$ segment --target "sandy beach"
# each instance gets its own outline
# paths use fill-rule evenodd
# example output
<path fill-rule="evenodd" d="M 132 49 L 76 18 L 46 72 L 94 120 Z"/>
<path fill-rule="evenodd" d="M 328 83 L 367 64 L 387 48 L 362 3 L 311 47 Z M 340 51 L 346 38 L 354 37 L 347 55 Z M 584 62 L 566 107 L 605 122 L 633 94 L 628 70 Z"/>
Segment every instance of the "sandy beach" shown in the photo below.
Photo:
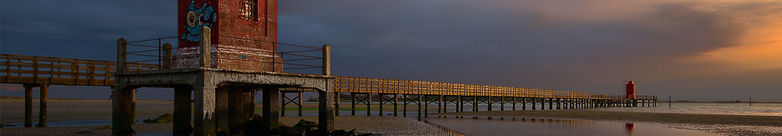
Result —
<path fill-rule="evenodd" d="M 668 113 L 659 113 L 616 111 L 608 111 L 596 109 L 589 110 L 556 110 L 494 111 L 430 114 L 434 119 L 438 115 L 451 117 L 460 116 L 467 118 L 474 116 L 487 117 L 525 118 L 584 120 L 650 123 L 672 128 L 703 131 L 725 135 L 782 135 L 782 119 L 778 116 L 715 115 Z M 451 135 L 455 132 L 425 123 L 414 118 L 392 117 L 367 117 L 362 114 L 358 116 L 335 116 L 335 129 L 357 129 L 361 132 L 388 135 Z M 91 120 L 111 120 L 111 100 L 49 100 L 49 122 Z M 7 128 L 2 128 L 2 135 L 108 135 L 112 132 L 103 126 L 71 127 L 24 128 L 18 126 Z M 136 100 L 137 120 L 152 118 L 173 111 L 173 102 L 156 100 Z M 24 101 L 20 99 L 1 99 L 0 104 L 0 121 L 5 124 L 22 123 L 24 116 Z M 137 124 L 133 126 L 138 133 L 155 134 L 171 134 L 172 126 L 169 122 L 161 124 Z M 317 117 L 281 117 L 281 123 L 293 126 L 299 119 L 317 121 Z M 34 101 L 34 124 L 37 124 L 38 114 L 37 101 Z M 304 109 L 310 109 L 317 108 L 316 103 L 304 103 Z M 342 103 L 339 108 L 343 111 L 350 108 L 349 103 Z M 393 110 L 393 105 L 385 105 L 384 111 L 389 111 Z M 417 105 L 410 105 L 408 111 L 417 111 Z M 436 112 L 437 106 L 429 106 L 430 112 Z M 373 113 L 378 111 L 377 105 L 372 105 Z M 293 104 L 289 105 L 289 109 L 294 108 Z M 311 109 L 304 112 L 316 112 Z M 289 114 L 296 110 L 288 110 Z M 366 106 L 357 106 L 358 109 Z"/>
<path fill-rule="evenodd" d="M 440 128 L 417 120 L 415 118 L 385 117 L 347 116 L 339 116 L 335 118 L 335 129 L 344 129 L 348 130 L 355 129 L 362 133 L 368 133 L 388 135 L 430 135 L 434 136 L 445 135 L 453 135 L 448 131 Z M 90 120 L 111 120 L 111 104 L 110 100 L 49 100 L 48 122 Z M 8 128 L 2 128 L 0 134 L 5 135 L 83 135 L 110 135 L 112 131 L 104 126 L 72 127 L 24 128 L 19 126 Z M 153 118 L 166 113 L 171 113 L 173 110 L 173 102 L 169 101 L 153 100 L 136 100 L 137 120 Z M 24 103 L 23 99 L 0 99 L 0 121 L 5 124 L 12 123 L 24 123 Z M 154 134 L 170 134 L 173 128 L 171 123 L 161 123 L 157 124 L 136 124 L 132 126 L 137 133 Z M 281 117 L 280 120 L 283 124 L 294 125 L 301 119 L 317 122 L 317 117 Z M 33 105 L 33 123 L 38 124 L 38 102 L 36 99 Z M 302 108 L 317 108 L 317 104 L 313 103 L 305 103 Z M 341 109 L 350 108 L 350 104 L 341 104 Z M 292 104 L 286 108 L 293 108 Z M 358 109 L 364 106 L 357 106 Z M 292 113 L 296 111 L 288 110 Z M 258 103 L 257 107 L 262 106 Z M 388 107 L 389 111 L 393 108 Z M 414 110 L 411 106 L 409 109 Z"/>

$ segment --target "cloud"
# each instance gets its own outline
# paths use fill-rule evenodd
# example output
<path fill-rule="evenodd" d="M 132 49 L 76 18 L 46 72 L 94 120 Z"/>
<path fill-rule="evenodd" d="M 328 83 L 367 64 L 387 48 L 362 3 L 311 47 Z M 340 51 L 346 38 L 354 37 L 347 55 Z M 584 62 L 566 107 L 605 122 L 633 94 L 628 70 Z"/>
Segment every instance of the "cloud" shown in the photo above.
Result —
<path fill-rule="evenodd" d="M 781 81 L 772 74 L 758 74 L 758 72 L 776 73 L 782 61 L 778 51 L 780 34 L 774 29 L 782 19 L 782 5 L 778 2 L 749 2 L 741 1 L 725 2 L 703 1 L 681 2 L 676 0 L 658 1 L 587 0 L 573 1 L 520 0 L 504 0 L 480 2 L 462 0 L 342 1 L 305 1 L 288 0 L 279 2 L 278 33 L 280 42 L 314 46 L 328 44 L 332 46 L 332 68 L 335 75 L 449 82 L 610 93 L 620 90 L 624 81 L 631 77 L 652 93 L 681 93 L 693 98 L 707 98 L 695 94 L 707 92 L 735 93 L 730 91 L 750 85 L 758 85 L 759 90 L 781 88 L 778 85 L 753 84 Z M 0 38 L 3 53 L 87 59 L 113 60 L 115 49 L 113 42 L 122 36 L 130 41 L 151 38 L 176 36 L 176 2 L 152 0 L 136 1 L 109 1 L 91 0 L 76 2 L 29 0 L 2 3 Z M 782 94 L 765 91 L 769 96 Z M 708 98 L 731 97 L 727 95 Z"/>

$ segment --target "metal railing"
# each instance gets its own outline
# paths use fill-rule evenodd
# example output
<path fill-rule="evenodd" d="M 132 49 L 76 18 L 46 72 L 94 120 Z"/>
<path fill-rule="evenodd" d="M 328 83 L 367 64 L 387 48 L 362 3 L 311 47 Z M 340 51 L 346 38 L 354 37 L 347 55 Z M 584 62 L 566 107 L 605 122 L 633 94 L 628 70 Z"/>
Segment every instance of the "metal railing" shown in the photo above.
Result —
<path fill-rule="evenodd" d="M 221 43 L 232 43 L 231 45 L 225 44 L 217 44 L 209 45 L 209 55 L 211 67 L 223 69 L 252 70 L 294 73 L 315 74 L 319 74 L 324 67 L 323 64 L 325 47 L 318 47 L 308 46 L 255 39 L 222 35 L 212 36 L 220 39 Z M 158 69 L 173 69 L 180 68 L 197 67 L 198 60 L 202 57 L 200 47 L 196 46 L 186 47 L 170 44 L 167 42 L 175 42 L 177 37 L 166 37 L 164 38 L 158 38 L 126 42 L 126 47 L 125 51 L 127 62 L 146 63 L 158 63 Z M 203 38 L 200 40 L 210 40 L 210 38 Z"/>

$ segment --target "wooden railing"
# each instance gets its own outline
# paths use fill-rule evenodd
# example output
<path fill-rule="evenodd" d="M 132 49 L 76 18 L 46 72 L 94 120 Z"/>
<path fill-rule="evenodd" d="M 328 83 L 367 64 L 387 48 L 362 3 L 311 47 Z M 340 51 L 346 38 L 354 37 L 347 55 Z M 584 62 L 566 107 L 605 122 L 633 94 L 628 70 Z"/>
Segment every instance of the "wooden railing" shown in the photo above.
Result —
<path fill-rule="evenodd" d="M 399 94 L 406 94 L 441 95 L 468 96 L 515 97 L 553 98 L 599 99 L 624 99 L 624 95 L 606 94 L 601 94 L 589 92 L 561 91 L 542 89 L 525 88 L 496 86 L 463 84 L 436 82 L 388 79 L 371 78 L 353 77 L 335 76 L 333 88 L 335 92 L 354 93 L 376 93 Z M 638 95 L 637 99 L 651 99 L 657 97 L 652 95 Z"/>
<path fill-rule="evenodd" d="M 112 72 L 116 70 L 116 61 L 90 60 L 65 58 L 19 55 L 0 54 L 0 75 L 2 75 L 0 79 L 2 83 L 42 84 L 65 85 L 109 86 L 113 86 L 114 84 Z M 158 65 L 154 64 L 134 63 L 128 63 L 129 71 L 136 71 L 153 70 L 158 69 Z"/>
<path fill-rule="evenodd" d="M 512 97 L 558 98 L 595 99 L 624 99 L 624 95 L 602 94 L 587 92 L 565 91 L 561 91 L 542 89 L 463 84 L 423 81 L 370 78 L 335 76 L 333 88 L 335 92 L 350 93 L 377 93 L 400 94 L 444 95 L 473 96 Z M 89 60 L 35 56 L 0 54 L 0 67 L 1 83 L 7 83 L 69 85 L 106 86 L 113 86 L 114 82 L 112 72 L 116 71 L 116 61 Z M 128 63 L 128 71 L 138 71 L 157 70 L 160 66 L 156 64 L 136 63 Z M 656 99 L 655 95 L 638 95 L 636 99 Z"/>

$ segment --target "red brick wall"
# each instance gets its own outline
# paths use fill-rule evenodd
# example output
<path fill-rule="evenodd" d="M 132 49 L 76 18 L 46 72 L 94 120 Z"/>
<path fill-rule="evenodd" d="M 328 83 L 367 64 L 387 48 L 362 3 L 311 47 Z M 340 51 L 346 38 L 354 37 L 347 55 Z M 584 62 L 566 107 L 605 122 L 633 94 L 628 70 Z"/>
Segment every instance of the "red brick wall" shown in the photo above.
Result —
<path fill-rule="evenodd" d="M 263 71 L 273 71 L 282 72 L 282 59 L 275 55 L 277 36 L 277 0 L 254 0 L 256 9 L 255 18 L 250 20 L 244 19 L 240 12 L 244 7 L 243 0 L 221 0 L 217 1 L 201 0 L 179 0 L 179 22 L 180 48 L 185 47 L 198 46 L 198 42 L 193 42 L 184 38 L 188 32 L 187 26 L 192 24 L 187 24 L 189 19 L 187 13 L 193 10 L 190 9 L 191 2 L 195 2 L 195 9 L 201 9 L 203 3 L 212 6 L 217 16 L 212 27 L 212 46 L 217 48 L 213 55 L 216 57 L 216 68 L 238 70 Z"/>

